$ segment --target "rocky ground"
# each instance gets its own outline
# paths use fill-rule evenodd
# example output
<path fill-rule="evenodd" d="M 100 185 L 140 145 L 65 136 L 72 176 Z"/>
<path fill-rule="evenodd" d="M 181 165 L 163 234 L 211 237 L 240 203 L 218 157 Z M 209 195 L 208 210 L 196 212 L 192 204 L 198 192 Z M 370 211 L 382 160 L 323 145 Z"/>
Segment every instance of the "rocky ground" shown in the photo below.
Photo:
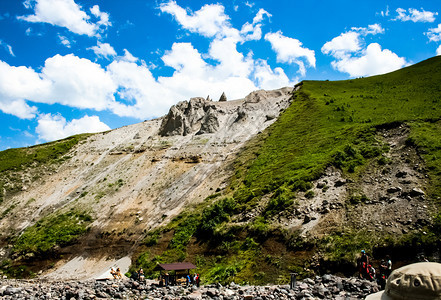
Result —
<path fill-rule="evenodd" d="M 222 299 L 226 300 L 251 299 L 350 299 L 364 299 L 367 295 L 379 291 L 376 283 L 355 278 L 343 278 L 331 275 L 317 276 L 313 279 L 308 278 L 302 281 L 298 281 L 292 290 L 289 285 L 259 286 L 240 286 L 233 283 L 227 286 L 215 285 L 207 285 L 199 287 L 183 287 L 179 286 L 167 287 L 160 287 L 153 282 L 141 283 L 131 280 L 117 281 L 113 280 L 101 281 L 61 281 L 55 282 L 33 281 L 5 280 L 0 281 L 0 295 L 2 299 L 65 299 L 69 300 L 76 299 L 183 299 Z"/>

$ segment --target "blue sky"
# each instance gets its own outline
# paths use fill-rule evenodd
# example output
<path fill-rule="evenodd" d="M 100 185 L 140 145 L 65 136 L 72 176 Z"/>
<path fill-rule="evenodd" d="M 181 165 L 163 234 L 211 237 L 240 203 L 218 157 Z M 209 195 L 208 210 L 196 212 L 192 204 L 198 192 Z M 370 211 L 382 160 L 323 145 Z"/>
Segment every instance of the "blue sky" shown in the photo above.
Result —
<path fill-rule="evenodd" d="M 229 99 L 241 98 L 256 89 L 272 89 L 293 85 L 302 80 L 338 80 L 385 73 L 423 60 L 441 53 L 441 8 L 439 0 L 425 1 L 320 1 L 316 0 L 248 1 L 229 0 L 221 2 L 178 0 L 173 1 L 117 0 L 1 0 L 0 6 L 0 150 L 27 146 L 63 138 L 77 133 L 102 131 L 140 122 L 166 114 L 170 106 L 180 101 L 199 96 L 218 100 L 223 91 Z"/>

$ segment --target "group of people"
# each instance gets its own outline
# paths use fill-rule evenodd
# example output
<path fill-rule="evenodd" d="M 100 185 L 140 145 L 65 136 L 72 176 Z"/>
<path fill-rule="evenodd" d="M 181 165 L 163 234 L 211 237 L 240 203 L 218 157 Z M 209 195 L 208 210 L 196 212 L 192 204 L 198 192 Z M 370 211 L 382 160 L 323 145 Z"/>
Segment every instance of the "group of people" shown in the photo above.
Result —
<path fill-rule="evenodd" d="M 112 267 L 110 271 L 110 273 L 113 277 L 115 279 L 122 279 L 122 275 L 120 269 L 121 268 L 117 268 L 116 270 Z"/>
<path fill-rule="evenodd" d="M 194 285 L 198 287 L 200 286 L 200 281 L 199 274 L 197 274 L 195 273 L 192 277 L 189 273 L 186 277 L 186 286 Z"/>
<path fill-rule="evenodd" d="M 382 289 L 384 289 L 386 282 L 387 278 L 388 278 L 392 271 L 392 262 L 390 256 L 387 255 L 385 258 L 381 260 L 378 268 L 378 273 L 369 261 L 369 258 L 363 249 L 360 256 L 357 261 L 357 265 L 359 273 L 358 277 L 374 281 L 375 279 Z"/>
<path fill-rule="evenodd" d="M 194 273 L 196 274 L 190 275 L 191 274 L 183 275 L 170 275 L 167 273 L 163 274 L 160 275 L 159 282 L 160 286 L 164 286 L 180 284 L 184 284 L 184 280 L 185 280 L 185 284 L 187 287 L 191 286 L 195 286 L 199 287 L 200 285 L 200 279 L 199 274 Z"/>
<path fill-rule="evenodd" d="M 138 281 L 144 281 L 145 279 L 145 277 L 144 272 L 142 268 L 141 267 L 138 271 L 134 271 L 131 275 L 131 279 Z"/>

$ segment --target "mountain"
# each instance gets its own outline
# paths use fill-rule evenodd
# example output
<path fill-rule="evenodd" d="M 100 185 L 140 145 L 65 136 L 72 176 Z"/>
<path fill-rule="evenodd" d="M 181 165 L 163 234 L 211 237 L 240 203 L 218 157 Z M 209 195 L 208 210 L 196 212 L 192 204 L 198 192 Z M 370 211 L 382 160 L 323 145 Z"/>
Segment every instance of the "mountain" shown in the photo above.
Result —
<path fill-rule="evenodd" d="M 302 277 L 324 272 L 354 274 L 356 255 L 364 248 L 375 262 L 389 253 L 397 266 L 424 255 L 433 260 L 440 260 L 441 206 L 441 57 L 435 57 L 409 67 L 384 75 L 341 81 L 303 81 L 292 89 L 254 92 L 242 100 L 214 102 L 199 97 L 176 104 L 165 117 L 99 134 L 75 136 L 65 140 L 23 149 L 10 149 L 0 153 L 1 185 L 2 271 L 10 276 L 30 276 L 42 269 L 41 278 L 69 278 L 94 276 L 116 262 L 133 270 L 142 267 L 150 275 L 157 262 L 191 261 L 196 264 L 204 282 L 283 283 L 288 281 L 290 271 Z"/>
<path fill-rule="evenodd" d="M 173 106 L 168 114 L 161 118 L 98 134 L 75 136 L 64 140 L 22 149 L 10 149 L 0 153 L 0 203 L 0 227 L 3 233 L 0 239 L 0 254 L 4 272 L 10 276 L 28 276 L 41 270 L 46 274 L 59 268 L 69 261 L 76 261 L 74 269 L 60 270 L 66 278 L 78 277 L 83 278 L 103 273 L 112 264 L 119 259 L 134 253 L 148 231 L 166 224 L 186 207 L 202 201 L 217 190 L 225 189 L 232 170 L 230 166 L 240 148 L 252 137 L 276 121 L 277 116 L 289 105 L 292 88 L 284 88 L 273 91 L 257 91 L 240 100 L 215 102 L 201 98 L 193 98 Z"/>

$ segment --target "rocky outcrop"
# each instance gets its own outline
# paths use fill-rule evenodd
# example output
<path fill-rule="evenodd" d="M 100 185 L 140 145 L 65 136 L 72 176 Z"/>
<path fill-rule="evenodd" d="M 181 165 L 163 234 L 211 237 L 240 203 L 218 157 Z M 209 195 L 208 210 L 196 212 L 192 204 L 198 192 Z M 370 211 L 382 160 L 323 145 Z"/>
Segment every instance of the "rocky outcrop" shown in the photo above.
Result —
<path fill-rule="evenodd" d="M 247 119 L 245 117 L 251 113 L 260 119 L 264 122 L 275 120 L 279 114 L 281 109 L 287 108 L 287 102 L 280 102 L 289 95 L 289 90 L 285 89 L 278 89 L 280 90 L 268 91 L 261 90 L 253 92 L 243 99 L 228 101 L 224 92 L 218 102 L 212 102 L 208 96 L 206 99 L 200 97 L 192 98 L 188 101 L 183 101 L 171 107 L 170 111 L 162 120 L 159 132 L 159 136 L 186 136 L 192 134 L 200 135 L 203 134 L 212 134 L 221 130 L 227 131 L 236 122 Z M 234 115 L 234 119 L 229 117 Z M 279 99 L 274 101 L 270 99 Z"/>
<path fill-rule="evenodd" d="M 162 136 L 167 136 L 182 135 L 184 136 L 199 130 L 201 125 L 201 121 L 204 119 L 205 115 L 206 105 L 211 102 L 199 97 L 197 98 L 191 98 L 190 101 L 183 101 L 171 107 L 168 114 L 164 118 L 161 124 L 159 134 Z"/>
<path fill-rule="evenodd" d="M 227 97 L 226 96 L 224 91 L 220 97 L 219 102 L 226 102 L 227 101 Z"/>

